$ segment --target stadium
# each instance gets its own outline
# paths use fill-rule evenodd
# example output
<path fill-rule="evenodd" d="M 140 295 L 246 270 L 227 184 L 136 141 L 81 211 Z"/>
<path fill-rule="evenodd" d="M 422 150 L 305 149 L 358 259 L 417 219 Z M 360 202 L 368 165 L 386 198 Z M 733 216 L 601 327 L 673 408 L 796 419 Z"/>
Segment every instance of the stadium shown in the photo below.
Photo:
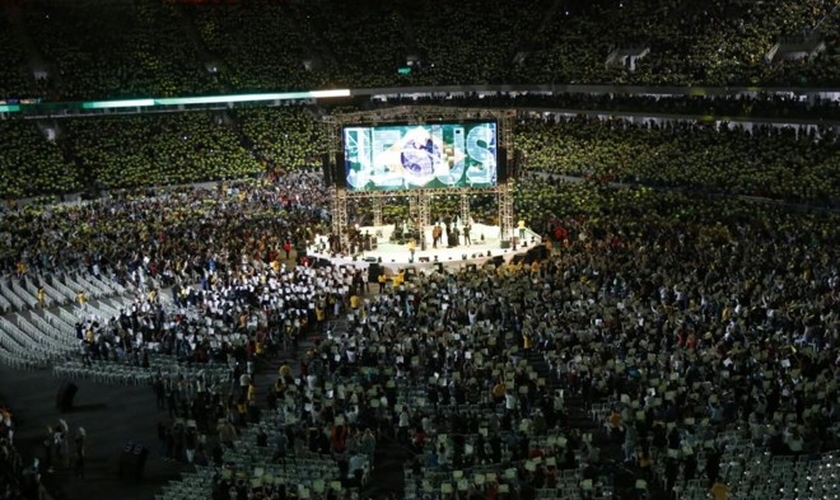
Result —
<path fill-rule="evenodd" d="M 826 500 L 840 498 L 840 146 L 840 4 L 835 0 L 517 0 L 513 1 L 181 0 L 8 0 L 0 12 L 0 500 L 306 500 L 609 500 Z"/>

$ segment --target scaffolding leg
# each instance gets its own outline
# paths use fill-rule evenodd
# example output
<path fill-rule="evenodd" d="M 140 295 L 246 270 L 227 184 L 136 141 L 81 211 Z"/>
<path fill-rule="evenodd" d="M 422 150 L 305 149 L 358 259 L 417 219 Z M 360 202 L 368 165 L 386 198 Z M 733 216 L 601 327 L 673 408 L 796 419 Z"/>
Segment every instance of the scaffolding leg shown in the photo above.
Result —
<path fill-rule="evenodd" d="M 333 191 L 332 204 L 332 223 L 333 241 L 339 242 L 339 248 L 333 248 L 332 250 L 335 254 L 349 250 L 349 235 L 347 230 L 348 226 L 347 201 L 346 190 L 337 188 Z"/>
<path fill-rule="evenodd" d="M 373 199 L 373 224 L 378 227 L 383 225 L 383 197 L 377 197 Z"/>
<path fill-rule="evenodd" d="M 469 194 L 463 192 L 460 196 L 460 215 L 463 226 L 470 222 L 470 201 Z"/>

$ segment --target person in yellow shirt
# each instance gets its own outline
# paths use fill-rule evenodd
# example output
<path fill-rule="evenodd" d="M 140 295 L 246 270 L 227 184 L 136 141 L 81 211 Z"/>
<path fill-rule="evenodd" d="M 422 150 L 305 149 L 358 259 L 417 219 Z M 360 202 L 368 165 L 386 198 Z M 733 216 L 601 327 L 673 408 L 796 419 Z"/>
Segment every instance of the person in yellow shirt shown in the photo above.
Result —
<path fill-rule="evenodd" d="M 414 263 L 414 259 L 416 250 L 416 242 L 413 238 L 411 239 L 410 239 L 408 243 L 408 247 L 410 254 L 410 262 Z"/>
<path fill-rule="evenodd" d="M 350 297 L 350 305 L 351 309 L 356 310 L 360 307 L 361 303 L 361 299 L 358 295 L 354 294 Z"/>
<path fill-rule="evenodd" d="M 404 272 L 405 271 L 401 270 L 392 278 L 392 284 L 394 288 L 398 287 L 403 284 L 404 280 Z"/>
<path fill-rule="evenodd" d="M 76 299 L 81 308 L 85 308 L 86 305 L 88 300 L 84 291 L 79 291 L 77 294 Z"/>
<path fill-rule="evenodd" d="M 44 308 L 46 304 L 46 294 L 45 290 L 43 286 L 39 286 L 37 290 L 36 298 L 37 298 L 38 305 L 40 308 Z"/>
<path fill-rule="evenodd" d="M 384 272 L 380 272 L 379 277 L 378 275 L 379 292 L 381 293 L 384 289 L 387 283 L 387 279 Z"/>
<path fill-rule="evenodd" d="M 714 483 L 711 489 L 711 492 L 714 500 L 727 500 L 730 491 L 730 487 L 724 483 L 718 478 Z"/>

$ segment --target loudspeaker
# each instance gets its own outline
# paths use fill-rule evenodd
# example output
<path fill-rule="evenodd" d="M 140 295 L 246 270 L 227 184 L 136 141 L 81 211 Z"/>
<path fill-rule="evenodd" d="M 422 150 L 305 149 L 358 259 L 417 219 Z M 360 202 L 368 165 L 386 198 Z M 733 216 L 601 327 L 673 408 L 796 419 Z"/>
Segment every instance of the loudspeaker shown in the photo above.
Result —
<path fill-rule="evenodd" d="M 64 412 L 68 411 L 72 409 L 74 397 L 78 391 L 78 387 L 72 382 L 68 381 L 64 381 L 59 387 L 56 400 L 56 406 L 59 411 Z"/>
<path fill-rule="evenodd" d="M 431 261 L 430 257 L 426 256 L 422 257 L 419 257 L 419 262 L 424 263 L 428 263 Z"/>
<path fill-rule="evenodd" d="M 507 239 L 504 239 L 500 241 L 500 248 L 503 249 L 509 249 L 511 246 L 511 241 Z"/>
<path fill-rule="evenodd" d="M 343 152 L 335 153 L 335 163 L 334 167 L 335 169 L 333 179 L 335 187 L 340 188 L 346 188 L 346 173 L 345 156 Z"/>
<path fill-rule="evenodd" d="M 326 187 L 332 187 L 334 182 L 333 179 L 333 170 L 330 164 L 329 156 L 326 152 L 322 156 L 322 166 L 324 181 Z"/>
<path fill-rule="evenodd" d="M 383 270 L 382 266 L 377 263 L 371 263 L 368 267 L 368 283 L 378 283 L 379 276 L 382 274 Z"/>
<path fill-rule="evenodd" d="M 125 446 L 121 455 L 119 467 L 119 473 L 121 478 L 139 481 L 143 479 L 145 465 L 149 454 L 148 449 L 141 445 L 130 442 Z"/>
<path fill-rule="evenodd" d="M 507 182 L 508 178 L 507 149 L 499 147 L 497 151 L 497 184 L 504 184 Z"/>
<path fill-rule="evenodd" d="M 499 267 L 503 265 L 504 263 L 504 257 L 500 255 L 492 258 L 491 262 L 494 266 Z"/>

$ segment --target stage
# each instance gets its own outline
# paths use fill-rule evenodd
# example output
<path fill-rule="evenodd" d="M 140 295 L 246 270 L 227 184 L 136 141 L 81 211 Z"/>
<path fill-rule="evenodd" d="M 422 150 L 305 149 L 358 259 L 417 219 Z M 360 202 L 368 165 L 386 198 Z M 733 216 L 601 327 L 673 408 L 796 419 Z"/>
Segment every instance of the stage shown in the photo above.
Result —
<path fill-rule="evenodd" d="M 439 263 L 446 267 L 459 267 L 472 264 L 481 265 L 498 256 L 507 261 L 515 254 L 524 252 L 541 242 L 541 237 L 527 227 L 525 231 L 524 245 L 519 240 L 519 229 L 513 230 L 503 239 L 499 227 L 476 223 L 472 225 L 470 232 L 471 244 L 465 245 L 463 234 L 459 237 L 459 246 L 447 247 L 445 233 L 437 249 L 432 246 L 434 225 L 424 227 L 425 249 L 418 240 L 413 260 L 407 243 L 400 244 L 391 238 L 395 230 L 395 225 L 373 226 L 365 226 L 357 228 L 360 233 L 370 235 L 376 242 L 375 248 L 352 255 L 331 255 L 328 249 L 328 236 L 318 235 L 315 244 L 306 249 L 308 256 L 328 260 L 335 265 L 349 265 L 365 268 L 372 262 L 379 262 L 385 270 L 388 276 L 403 268 L 412 267 L 419 269 L 432 268 Z M 502 239 L 509 241 L 507 247 L 502 249 Z"/>

